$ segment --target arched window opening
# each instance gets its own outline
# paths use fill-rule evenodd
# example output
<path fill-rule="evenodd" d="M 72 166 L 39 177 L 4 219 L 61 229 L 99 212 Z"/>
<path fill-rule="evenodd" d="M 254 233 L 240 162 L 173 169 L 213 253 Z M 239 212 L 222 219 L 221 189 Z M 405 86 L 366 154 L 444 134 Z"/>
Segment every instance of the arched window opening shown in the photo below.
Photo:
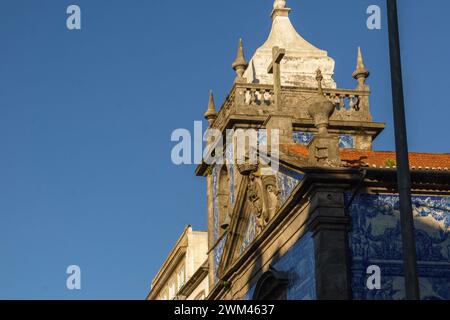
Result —
<path fill-rule="evenodd" d="M 219 223 L 221 230 L 221 234 L 229 227 L 230 221 L 229 213 L 230 197 L 230 180 L 228 172 L 226 165 L 224 165 L 220 171 L 219 180 L 218 200 L 219 218 Z"/>
<path fill-rule="evenodd" d="M 253 295 L 252 300 L 260 301 L 273 300 L 287 300 L 288 282 L 289 284 L 287 273 L 278 271 L 273 269 L 262 275 L 257 284 Z"/>
<path fill-rule="evenodd" d="M 195 300 L 204 300 L 205 298 L 205 292 L 204 290 L 198 294 L 194 299 Z"/>

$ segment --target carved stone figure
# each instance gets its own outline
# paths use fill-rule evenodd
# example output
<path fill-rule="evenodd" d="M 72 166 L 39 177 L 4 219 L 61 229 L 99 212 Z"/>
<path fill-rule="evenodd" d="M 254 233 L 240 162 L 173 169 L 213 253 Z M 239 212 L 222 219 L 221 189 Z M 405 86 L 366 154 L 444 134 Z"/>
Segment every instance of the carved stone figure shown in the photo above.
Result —
<path fill-rule="evenodd" d="M 248 199 L 253 209 L 256 219 L 257 228 L 256 226 L 257 235 L 261 232 L 266 224 L 265 222 L 263 197 L 261 188 L 257 181 L 256 177 L 252 174 L 250 176 L 250 180 L 248 188 Z"/>
<path fill-rule="evenodd" d="M 280 192 L 277 186 L 276 176 L 270 175 L 272 176 L 263 176 L 262 179 L 263 187 L 265 191 L 264 196 L 265 202 L 265 206 L 267 209 L 266 219 L 266 223 L 270 222 L 270 220 L 274 217 L 276 213 L 279 208 L 280 199 L 279 198 Z"/>
<path fill-rule="evenodd" d="M 279 208 L 279 196 L 280 192 L 275 185 L 267 185 L 266 188 L 268 203 L 268 219 L 267 223 L 274 217 L 276 213 Z"/>

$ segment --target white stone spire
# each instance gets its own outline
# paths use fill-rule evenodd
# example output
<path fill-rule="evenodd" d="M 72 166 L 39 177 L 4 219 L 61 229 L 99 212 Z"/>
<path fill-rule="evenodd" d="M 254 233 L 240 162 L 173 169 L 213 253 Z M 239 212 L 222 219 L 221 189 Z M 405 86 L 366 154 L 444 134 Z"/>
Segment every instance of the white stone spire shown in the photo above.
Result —
<path fill-rule="evenodd" d="M 291 9 L 286 8 L 286 0 L 274 0 L 272 16 L 272 29 L 266 42 L 255 52 L 243 77 L 246 78 L 249 82 L 267 84 L 273 84 L 273 77 L 267 73 L 267 69 L 272 59 L 272 53 L 273 47 L 278 47 L 286 50 L 286 56 L 281 67 L 281 71 L 282 85 L 308 87 L 317 87 L 316 70 L 321 69 L 323 76 L 323 86 L 326 88 L 336 88 L 336 84 L 332 78 L 335 64 L 334 60 L 328 56 L 327 52 L 317 48 L 300 36 L 290 21 L 289 16 Z"/>

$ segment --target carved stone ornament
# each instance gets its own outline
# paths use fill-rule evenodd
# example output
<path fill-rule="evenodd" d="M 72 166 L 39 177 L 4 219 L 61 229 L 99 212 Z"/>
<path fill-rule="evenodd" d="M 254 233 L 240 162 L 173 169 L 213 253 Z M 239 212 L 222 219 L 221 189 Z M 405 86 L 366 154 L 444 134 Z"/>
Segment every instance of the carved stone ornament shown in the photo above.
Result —
<path fill-rule="evenodd" d="M 267 210 L 267 217 L 266 224 L 273 218 L 280 207 L 280 195 L 281 193 L 277 186 L 277 184 L 275 176 L 263 176 L 262 181 L 264 188 L 265 199 Z"/>
<path fill-rule="evenodd" d="M 248 196 L 248 200 L 252 208 L 253 213 L 256 219 L 256 233 L 259 234 L 263 229 L 265 225 L 264 220 L 265 220 L 264 213 L 264 207 L 263 196 L 260 184 L 258 182 L 256 177 L 252 174 L 250 175 L 250 179 L 247 192 Z"/>
<path fill-rule="evenodd" d="M 259 234 L 271 220 L 275 215 L 279 208 L 280 199 L 279 198 L 280 192 L 276 184 L 276 178 L 273 176 L 265 176 L 261 177 L 257 174 L 251 174 L 249 178 L 249 183 L 247 193 L 248 200 L 256 219 L 256 233 Z"/>
<path fill-rule="evenodd" d="M 258 169 L 258 165 L 256 164 L 245 163 L 241 164 L 237 164 L 237 167 L 240 174 L 244 176 L 247 176 L 254 172 Z"/>
<path fill-rule="evenodd" d="M 322 83 L 323 77 L 319 68 L 317 72 L 318 91 L 316 96 L 308 108 L 308 112 L 313 119 L 316 127 L 318 128 L 319 134 L 327 134 L 328 130 L 329 120 L 333 113 L 334 113 L 335 107 L 334 103 L 327 99 L 324 95 L 322 87 Z"/>

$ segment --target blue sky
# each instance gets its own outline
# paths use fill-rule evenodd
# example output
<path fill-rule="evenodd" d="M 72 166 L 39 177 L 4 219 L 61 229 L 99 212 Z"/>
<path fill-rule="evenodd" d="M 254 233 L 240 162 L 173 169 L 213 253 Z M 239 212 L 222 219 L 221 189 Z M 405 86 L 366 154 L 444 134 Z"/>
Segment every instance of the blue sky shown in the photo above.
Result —
<path fill-rule="evenodd" d="M 1 0 L 0 8 L 0 299 L 144 299 L 149 290 L 151 280 L 185 226 L 190 223 L 197 229 L 206 229 L 205 180 L 194 176 L 194 166 L 176 166 L 171 163 L 171 132 L 177 128 L 193 129 L 193 120 L 201 120 L 206 107 L 209 89 L 214 89 L 218 106 L 230 89 L 235 75 L 231 67 L 239 37 L 243 37 L 247 58 L 264 42 L 270 29 L 271 0 L 222 1 L 140 0 Z M 375 144 L 378 150 L 394 149 L 392 121 L 387 29 L 383 0 L 288 0 L 288 5 L 294 9 L 290 19 L 305 38 L 328 52 L 336 61 L 335 78 L 340 88 L 353 88 L 356 84 L 351 75 L 355 67 L 357 46 L 362 46 L 366 64 L 372 74 L 368 81 L 373 91 L 371 103 L 374 120 L 387 123 L 388 127 Z M 411 151 L 448 152 L 449 116 L 448 84 L 450 48 L 448 40 L 450 3 L 444 0 L 400 0 L 399 8 L 410 147 Z M 68 291 L 65 286 L 67 265 L 78 264 L 82 271 L 82 291 Z M 77 3 L 82 9 L 82 31 L 69 31 L 66 27 L 66 7 Z M 373 31 L 366 29 L 366 8 L 376 3 L 383 8 L 382 29 Z"/>

